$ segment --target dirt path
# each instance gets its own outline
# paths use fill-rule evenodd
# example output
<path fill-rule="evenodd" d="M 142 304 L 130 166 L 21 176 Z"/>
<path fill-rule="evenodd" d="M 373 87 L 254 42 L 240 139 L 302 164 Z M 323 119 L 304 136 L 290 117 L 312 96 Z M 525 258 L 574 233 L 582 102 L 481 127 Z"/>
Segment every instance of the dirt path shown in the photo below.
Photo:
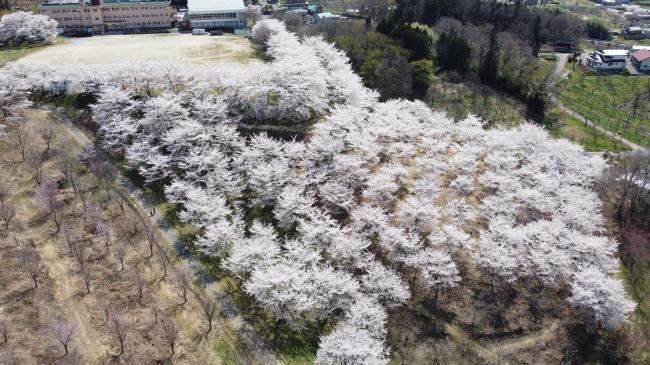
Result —
<path fill-rule="evenodd" d="M 237 332 L 241 338 L 247 343 L 248 348 L 253 354 L 253 358 L 264 364 L 281 364 L 276 358 L 260 337 L 256 335 L 254 330 L 234 308 L 236 308 L 226 293 L 222 291 L 216 286 L 212 286 L 212 295 L 219 305 L 222 312 L 227 312 L 225 324 Z M 144 196 L 143 192 L 120 174 L 115 190 L 123 199 L 131 204 L 140 217 L 158 228 L 159 237 L 168 248 L 178 252 L 178 235 L 176 231 L 157 210 L 153 216 L 148 213 L 154 205 Z M 94 143 L 85 133 L 73 124 L 69 118 L 54 108 L 48 109 L 62 124 L 67 132 L 79 145 L 83 146 Z M 200 278 L 206 275 L 197 271 L 196 276 Z M 190 266 L 201 268 L 200 262 Z M 193 258 L 182 255 L 188 261 L 193 261 Z"/>
<path fill-rule="evenodd" d="M 493 352 L 497 352 L 503 356 L 521 351 L 541 343 L 547 342 L 555 337 L 559 328 L 559 321 L 554 321 L 548 326 L 538 332 L 510 340 L 503 341 L 490 346 L 489 349 Z"/>
<path fill-rule="evenodd" d="M 492 364 L 506 365 L 510 363 L 504 359 L 505 356 L 516 353 L 536 345 L 547 342 L 557 335 L 557 331 L 559 327 L 559 321 L 554 321 L 548 326 L 538 332 L 509 340 L 501 341 L 486 345 L 479 342 L 468 337 L 466 333 L 456 325 L 449 323 L 445 324 L 446 333 L 459 343 L 467 345 L 487 363 Z"/>
<path fill-rule="evenodd" d="M 646 148 L 634 143 L 588 119 L 577 112 L 564 105 L 556 94 L 557 89 L 556 86 L 558 80 L 561 75 L 568 60 L 569 54 L 556 53 L 555 55 L 558 57 L 558 61 L 554 69 L 547 80 L 548 88 L 550 92 L 549 99 L 555 105 L 578 120 L 595 129 L 615 140 L 618 140 L 632 149 L 632 151 L 636 151 L 649 152 Z"/>
<path fill-rule="evenodd" d="M 91 363 L 97 363 L 100 359 L 104 358 L 109 349 L 101 340 L 104 337 L 93 328 L 94 327 L 87 325 L 92 322 L 89 312 L 80 307 L 84 307 L 96 305 L 87 303 L 88 298 L 81 298 L 81 287 L 84 285 L 74 280 L 71 274 L 71 267 L 66 264 L 68 260 L 60 257 L 53 241 L 49 240 L 45 245 L 40 247 L 41 254 L 49 270 L 49 275 L 55 285 L 54 294 L 57 299 L 56 302 L 60 303 L 66 314 L 65 316 L 60 316 L 76 322 L 77 326 L 77 333 L 74 340 L 83 348 L 84 355 L 88 356 L 87 360 Z"/>
<path fill-rule="evenodd" d="M 453 338 L 458 343 L 467 345 L 470 348 L 488 364 L 493 364 L 508 365 L 509 363 L 501 358 L 500 354 L 485 346 L 479 342 L 472 339 L 467 336 L 464 331 L 454 324 L 448 323 L 445 326 L 447 334 Z"/>

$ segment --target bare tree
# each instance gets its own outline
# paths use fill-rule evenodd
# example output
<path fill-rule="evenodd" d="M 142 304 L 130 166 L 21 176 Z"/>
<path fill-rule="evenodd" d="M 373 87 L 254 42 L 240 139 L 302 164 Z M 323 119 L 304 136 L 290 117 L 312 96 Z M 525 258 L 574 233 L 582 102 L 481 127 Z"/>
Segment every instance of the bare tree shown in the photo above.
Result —
<path fill-rule="evenodd" d="M 107 200 L 111 200 L 110 192 L 114 185 L 116 181 L 118 176 L 118 172 L 116 167 L 110 162 L 97 159 L 89 161 L 89 167 L 91 171 L 95 176 L 97 180 L 97 186 L 103 189 L 107 194 Z"/>
<path fill-rule="evenodd" d="M 8 341 L 8 326 L 6 322 L 1 320 L 0 321 L 0 335 L 2 335 L 3 339 L 3 343 L 7 343 Z"/>
<path fill-rule="evenodd" d="M 163 273 L 161 277 L 161 280 L 165 280 L 167 275 L 167 268 L 169 264 L 169 258 L 167 253 L 165 249 L 161 244 L 157 244 L 156 246 L 158 254 L 158 257 Z"/>
<path fill-rule="evenodd" d="M 75 335 L 77 331 L 78 327 L 75 322 L 60 320 L 50 320 L 46 326 L 44 330 L 45 335 L 55 342 L 59 343 L 63 348 L 65 352 L 62 357 L 68 356 L 69 352 L 69 346 L 70 342 Z"/>
<path fill-rule="evenodd" d="M 84 209 L 84 212 L 87 211 L 87 204 L 88 196 L 90 192 L 90 187 L 82 181 L 79 181 L 76 183 L 77 187 L 77 195 L 81 201 Z"/>
<path fill-rule="evenodd" d="M 12 137 L 16 144 L 20 153 L 22 158 L 21 162 L 25 162 L 25 154 L 27 147 L 28 139 L 28 135 L 27 131 L 26 122 L 23 117 L 17 116 L 13 116 L 7 119 L 12 121 Z"/>
<path fill-rule="evenodd" d="M 178 340 L 179 334 L 179 330 L 175 319 L 170 317 L 164 317 L 160 320 L 163 331 L 165 339 L 170 347 L 171 349 L 171 353 L 170 358 L 174 356 L 176 347 Z"/>
<path fill-rule="evenodd" d="M 69 253 L 70 255 L 74 255 L 74 247 L 76 240 L 76 239 L 74 235 L 73 230 L 76 224 L 76 220 L 71 222 L 69 221 L 71 220 L 66 220 L 65 224 L 61 225 L 63 226 L 63 231 L 65 240 L 68 245 Z"/>
<path fill-rule="evenodd" d="M 151 306 L 152 312 L 154 316 L 154 325 L 158 323 L 158 321 L 160 313 L 160 305 L 157 297 L 153 297 L 151 302 Z"/>
<path fill-rule="evenodd" d="M 0 217 L 3 221 L 5 226 L 5 230 L 9 231 L 9 225 L 12 219 L 15 217 L 16 211 L 15 207 L 12 204 L 8 203 L 7 204 L 3 204 L 0 208 Z"/>
<path fill-rule="evenodd" d="M 90 294 L 90 289 L 92 277 L 91 274 L 91 269 L 89 265 L 85 265 L 81 270 L 81 277 L 85 285 L 86 290 L 86 294 Z"/>
<path fill-rule="evenodd" d="M 96 225 L 96 233 L 98 237 L 102 239 L 105 245 L 106 250 L 106 254 L 110 254 L 110 243 L 111 231 L 110 227 L 100 220 Z"/>
<path fill-rule="evenodd" d="M 108 325 L 109 320 L 109 316 L 113 308 L 112 304 L 109 302 L 105 302 L 101 304 L 101 308 L 104 314 L 105 318 L 105 325 Z"/>
<path fill-rule="evenodd" d="M 4 207 L 5 201 L 8 196 L 9 196 L 10 190 L 8 185 L 6 182 L 2 182 L 4 183 L 0 184 L 0 207 Z"/>
<path fill-rule="evenodd" d="M 173 280 L 175 285 L 179 290 L 184 301 L 178 305 L 182 306 L 188 301 L 187 295 L 192 283 L 192 277 L 191 272 L 187 264 L 183 263 L 174 268 L 174 273 Z"/>
<path fill-rule="evenodd" d="M 118 260 L 120 264 L 121 267 L 119 271 L 121 273 L 124 269 L 124 263 L 126 250 L 126 246 L 121 243 L 117 245 L 113 251 L 114 255 Z"/>
<path fill-rule="evenodd" d="M 616 207 L 616 217 L 623 228 L 626 225 L 632 212 L 638 207 L 643 205 L 650 206 L 650 156 L 642 153 L 637 153 L 619 159 L 611 170 L 609 175 L 605 182 L 604 187 L 608 192 L 607 196 L 614 197 L 614 203 Z"/>
<path fill-rule="evenodd" d="M 86 242 L 84 241 L 76 241 L 72 246 L 72 252 L 79 265 L 80 269 L 79 268 L 80 272 L 83 271 L 85 263 L 85 256 Z"/>
<path fill-rule="evenodd" d="M 137 266 L 133 268 L 133 279 L 135 284 L 137 295 L 137 300 L 139 304 L 143 304 L 141 302 L 145 286 L 146 286 L 146 281 L 143 276 L 139 268 Z"/>
<path fill-rule="evenodd" d="M 215 301 L 211 298 L 209 294 L 205 292 L 200 292 L 196 295 L 208 323 L 208 328 L 204 335 L 207 336 L 212 330 L 212 322 L 217 311 L 217 306 Z"/>
<path fill-rule="evenodd" d="M 47 157 L 50 149 L 51 143 L 56 137 L 56 128 L 52 125 L 52 121 L 46 121 L 44 125 L 43 124 L 39 130 L 39 135 L 43 141 L 46 145 L 46 149 L 43 152 L 43 157 Z"/>
<path fill-rule="evenodd" d="M 149 256 L 146 258 L 147 260 L 152 258 L 154 254 L 154 247 L 156 244 L 155 234 L 155 230 L 151 225 L 146 222 L 143 222 L 143 229 L 146 236 L 149 248 Z"/>
<path fill-rule="evenodd" d="M 29 247 L 25 247 L 19 251 L 19 255 L 23 268 L 27 271 L 33 282 L 34 286 L 32 289 L 38 288 L 38 279 L 42 277 L 47 271 L 44 265 L 42 264 L 40 254 L 35 250 Z"/>
<path fill-rule="evenodd" d="M 55 235 L 60 231 L 62 219 L 63 219 L 64 206 L 58 199 L 59 188 L 57 182 L 53 180 L 42 181 L 42 184 L 37 188 L 34 196 L 39 205 L 40 209 L 51 217 L 56 227 Z"/>
<path fill-rule="evenodd" d="M 67 149 L 62 152 L 58 157 L 56 163 L 59 169 L 68 183 L 71 185 L 76 196 L 78 192 L 77 186 L 77 182 L 76 171 L 79 167 L 79 162 L 74 154 L 71 150 Z"/>
<path fill-rule="evenodd" d="M 119 357 L 124 353 L 125 349 L 125 343 L 128 331 L 128 326 L 126 321 L 116 310 L 111 310 L 108 317 L 108 328 L 111 333 L 119 343 L 120 348 L 120 352 L 114 356 Z"/>
<path fill-rule="evenodd" d="M 28 156 L 26 161 L 28 166 L 32 173 L 32 176 L 35 182 L 40 185 L 42 178 L 42 172 L 43 168 L 44 160 L 43 156 L 39 153 L 35 153 Z"/>
<path fill-rule="evenodd" d="M 124 215 L 124 206 L 125 200 L 121 197 L 123 196 L 118 195 L 115 200 L 116 205 L 117 204 L 121 211 L 121 214 Z"/>

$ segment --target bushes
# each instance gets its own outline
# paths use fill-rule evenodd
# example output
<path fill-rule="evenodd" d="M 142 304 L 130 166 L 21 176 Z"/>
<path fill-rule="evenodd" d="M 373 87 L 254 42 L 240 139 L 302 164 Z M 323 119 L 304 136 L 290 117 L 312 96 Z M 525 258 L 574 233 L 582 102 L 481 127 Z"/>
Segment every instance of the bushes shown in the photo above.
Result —
<path fill-rule="evenodd" d="M 597 19 L 589 19 L 585 25 L 585 32 L 589 38 L 597 39 L 602 40 L 607 40 L 611 38 L 608 27 Z"/>
<path fill-rule="evenodd" d="M 56 37 L 58 24 L 55 20 L 43 15 L 37 15 L 30 12 L 17 12 L 3 16 L 0 20 L 0 41 L 12 43 L 40 43 L 49 41 Z"/>

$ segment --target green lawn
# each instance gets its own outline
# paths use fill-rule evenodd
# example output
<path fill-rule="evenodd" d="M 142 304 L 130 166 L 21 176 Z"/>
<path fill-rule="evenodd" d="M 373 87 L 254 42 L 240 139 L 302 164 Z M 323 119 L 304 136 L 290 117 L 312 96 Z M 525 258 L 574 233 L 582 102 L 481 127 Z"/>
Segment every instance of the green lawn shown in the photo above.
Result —
<path fill-rule="evenodd" d="M 586 151 L 594 152 L 599 151 L 610 151 L 615 152 L 628 151 L 629 147 L 588 126 L 582 122 L 571 116 L 556 109 L 552 109 L 548 114 L 555 116 L 556 122 L 546 125 L 550 135 L 555 138 L 566 138 L 574 142 L 582 145 Z"/>
<path fill-rule="evenodd" d="M 0 46 L 0 67 L 3 67 L 6 63 L 15 61 L 31 53 L 41 49 L 48 46 L 55 44 L 62 44 L 68 41 L 62 37 L 58 37 L 46 44 L 26 44 L 7 46 Z"/>
<path fill-rule="evenodd" d="M 590 74 L 585 71 L 575 71 L 568 80 L 562 80 L 559 85 L 560 91 L 560 98 L 565 105 L 591 120 L 616 133 L 621 133 L 626 139 L 645 146 L 650 146 L 650 77 L 644 76 L 604 75 L 596 75 Z"/>
<path fill-rule="evenodd" d="M 15 61 L 29 53 L 33 52 L 37 48 L 18 48 L 16 49 L 12 48 L 6 49 L 8 48 L 0 48 L 0 68 L 9 62 Z"/>

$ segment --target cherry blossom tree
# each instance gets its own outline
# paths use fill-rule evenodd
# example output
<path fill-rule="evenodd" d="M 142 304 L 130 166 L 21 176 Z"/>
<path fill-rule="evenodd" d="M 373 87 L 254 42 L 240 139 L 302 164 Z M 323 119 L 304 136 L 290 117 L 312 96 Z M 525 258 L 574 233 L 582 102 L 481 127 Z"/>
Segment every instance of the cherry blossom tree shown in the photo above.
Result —
<path fill-rule="evenodd" d="M 5 15 L 0 19 L 0 41 L 6 42 L 19 43 L 26 42 L 35 43 L 46 42 L 51 40 L 56 37 L 58 33 L 57 29 L 58 25 L 56 21 L 46 16 L 27 12 L 20 11 L 18 12 Z"/>

